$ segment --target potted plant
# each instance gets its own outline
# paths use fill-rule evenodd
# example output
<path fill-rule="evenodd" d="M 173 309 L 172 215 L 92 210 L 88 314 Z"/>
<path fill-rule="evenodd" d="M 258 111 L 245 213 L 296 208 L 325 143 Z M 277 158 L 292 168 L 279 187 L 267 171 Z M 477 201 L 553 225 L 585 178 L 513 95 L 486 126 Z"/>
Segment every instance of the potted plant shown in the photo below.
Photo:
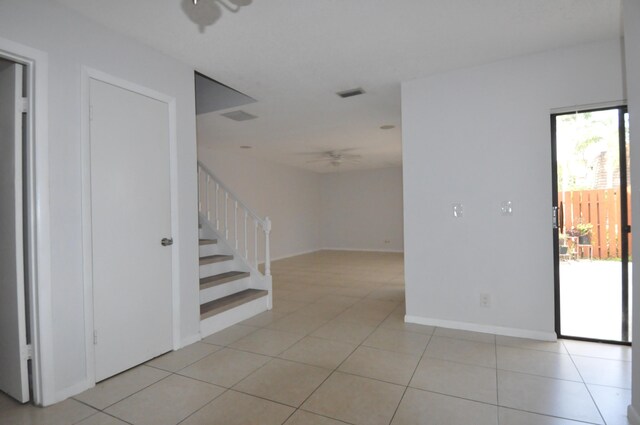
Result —
<path fill-rule="evenodd" d="M 576 225 L 576 229 L 580 232 L 578 242 L 581 245 L 587 245 L 591 244 L 591 233 L 594 226 L 590 223 L 580 223 Z"/>
<path fill-rule="evenodd" d="M 559 237 L 559 254 L 562 255 L 567 255 L 568 253 L 569 248 L 566 242 L 566 235 L 560 232 Z"/>

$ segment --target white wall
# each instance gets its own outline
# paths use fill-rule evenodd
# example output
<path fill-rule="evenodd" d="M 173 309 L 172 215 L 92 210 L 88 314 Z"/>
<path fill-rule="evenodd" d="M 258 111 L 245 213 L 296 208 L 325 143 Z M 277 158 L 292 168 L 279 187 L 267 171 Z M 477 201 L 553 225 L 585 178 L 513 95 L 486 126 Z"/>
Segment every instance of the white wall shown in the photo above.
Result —
<path fill-rule="evenodd" d="M 321 209 L 320 196 L 320 174 L 310 172 L 223 150 L 217 150 L 199 146 L 198 151 L 198 160 L 202 162 L 231 190 L 244 202 L 260 216 L 269 216 L 272 222 L 271 243 L 271 258 L 278 259 L 320 249 L 319 240 Z M 208 136 L 204 134 L 199 134 L 199 141 L 204 142 Z"/>
<path fill-rule="evenodd" d="M 50 179 L 52 290 L 53 353 L 46 353 L 53 357 L 55 375 L 55 401 L 84 389 L 88 381 L 85 358 L 81 208 L 81 66 L 87 66 L 176 98 L 177 111 L 178 169 L 179 228 L 174 230 L 174 236 L 179 242 L 181 297 L 181 339 L 187 341 L 198 337 L 199 329 L 197 276 L 197 211 L 194 83 L 192 69 L 146 47 L 115 34 L 51 1 L 41 0 L 5 0 L 0 3 L 0 37 L 48 53 Z"/>
<path fill-rule="evenodd" d="M 606 42 L 522 57 L 402 83 L 405 257 L 407 316 L 412 321 L 540 338 L 554 338 L 554 291 L 551 216 L 552 195 L 551 172 L 550 113 L 553 108 L 620 100 L 624 98 L 622 78 L 620 40 Z M 500 203 L 503 199 L 513 201 L 514 216 L 500 216 Z M 464 204 L 464 218 L 452 218 L 451 203 Z M 480 308 L 480 293 L 491 294 L 491 308 Z"/>
<path fill-rule="evenodd" d="M 629 115 L 631 162 L 631 187 L 633 192 L 632 201 L 632 223 L 640 223 L 640 171 L 640 131 L 636 131 L 640 128 L 640 3 L 636 0 L 625 0 L 623 4 L 624 46 L 626 70 L 626 91 Z M 632 353 L 632 403 L 629 409 L 629 419 L 631 424 L 640 425 L 640 350 L 634 349 Z M 640 339 L 640 315 L 636 313 L 640 310 L 640 273 L 632 273 L 633 296 L 632 311 L 636 312 L 633 316 L 633 330 L 632 339 L 635 345 Z"/>
<path fill-rule="evenodd" d="M 402 187 L 402 167 L 324 174 L 321 179 L 322 207 L 322 224 L 321 241 L 323 249 L 371 250 L 388 251 L 403 251 L 403 210 Z"/>

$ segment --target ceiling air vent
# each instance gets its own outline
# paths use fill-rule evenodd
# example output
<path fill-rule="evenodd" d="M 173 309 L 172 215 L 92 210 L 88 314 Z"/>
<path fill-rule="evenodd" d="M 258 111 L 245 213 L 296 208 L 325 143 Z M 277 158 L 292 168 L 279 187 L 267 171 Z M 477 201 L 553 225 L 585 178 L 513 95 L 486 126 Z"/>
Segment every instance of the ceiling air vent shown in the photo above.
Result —
<path fill-rule="evenodd" d="M 257 116 L 253 115 L 241 110 L 236 110 L 238 111 L 234 111 L 226 113 L 222 113 L 221 115 L 235 121 L 244 121 L 251 120 L 257 118 Z"/>
<path fill-rule="evenodd" d="M 354 88 L 356 89 L 352 89 L 339 92 L 336 93 L 339 97 L 346 98 L 361 95 L 365 93 L 365 91 L 361 88 Z"/>

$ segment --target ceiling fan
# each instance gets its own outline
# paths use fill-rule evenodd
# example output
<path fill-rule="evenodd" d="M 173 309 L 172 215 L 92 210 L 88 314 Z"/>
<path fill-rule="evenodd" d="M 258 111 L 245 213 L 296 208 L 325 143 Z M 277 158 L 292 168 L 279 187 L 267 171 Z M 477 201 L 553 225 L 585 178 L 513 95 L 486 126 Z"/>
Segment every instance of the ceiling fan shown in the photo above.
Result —
<path fill-rule="evenodd" d="M 334 150 L 319 152 L 305 153 L 305 155 L 311 155 L 318 156 L 318 158 L 306 161 L 307 164 L 314 163 L 326 163 L 326 165 L 337 167 L 345 163 L 359 163 L 362 156 L 358 154 L 347 153 L 356 149 L 352 148 L 349 149 L 344 149 Z"/>

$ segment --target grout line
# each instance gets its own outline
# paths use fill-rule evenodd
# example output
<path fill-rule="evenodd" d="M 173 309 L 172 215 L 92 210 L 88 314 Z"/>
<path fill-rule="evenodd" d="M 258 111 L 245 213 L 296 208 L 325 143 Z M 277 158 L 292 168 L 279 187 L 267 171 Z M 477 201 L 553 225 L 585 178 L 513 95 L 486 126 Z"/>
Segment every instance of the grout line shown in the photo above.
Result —
<path fill-rule="evenodd" d="M 601 411 L 600 408 L 583 377 L 581 372 L 574 360 L 573 355 L 569 354 L 569 357 L 571 360 L 582 381 L 582 383 L 587 391 L 602 420 L 605 425 L 606 423 L 606 419 L 605 421 L 604 416 Z"/>

